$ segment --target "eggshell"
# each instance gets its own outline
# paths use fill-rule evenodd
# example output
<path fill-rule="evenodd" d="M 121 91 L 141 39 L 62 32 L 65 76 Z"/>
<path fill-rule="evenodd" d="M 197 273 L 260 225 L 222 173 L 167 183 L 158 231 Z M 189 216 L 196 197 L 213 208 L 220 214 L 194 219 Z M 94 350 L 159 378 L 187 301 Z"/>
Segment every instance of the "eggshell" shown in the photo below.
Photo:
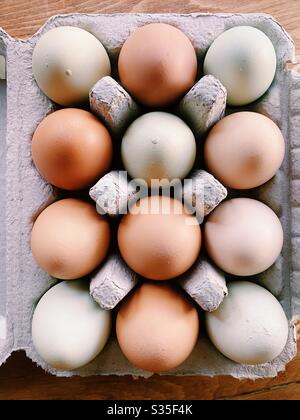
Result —
<path fill-rule="evenodd" d="M 245 198 L 237 198 L 224 202 L 213 211 L 209 216 L 205 225 L 205 243 L 207 252 L 213 261 L 222 269 L 231 274 L 242 276 L 248 276 L 260 273 L 267 269 L 275 262 L 281 251 L 283 243 L 283 232 L 281 224 L 275 213 L 268 207 L 264 204 L 256 200 Z"/>
<path fill-rule="evenodd" d="M 249 104 L 262 96 L 269 88 L 274 78 L 276 70 L 276 55 L 274 47 L 270 40 L 263 32 L 256 28 L 249 26 L 237 26 L 226 31 L 219 36 L 212 44 L 208 50 L 204 62 L 204 73 L 207 75 L 212 75 L 219 79 L 227 90 L 227 101 L 229 105 L 238 106 Z"/>
<path fill-rule="evenodd" d="M 212 342 L 220 352 L 230 359 L 238 363 L 253 365 L 270 362 L 280 355 L 286 344 L 288 337 L 288 322 L 283 309 L 280 304 L 270 292 L 258 285 L 244 281 L 231 282 L 228 286 L 228 295 L 216 311 L 211 313 L 206 313 L 206 325 L 208 334 Z"/>
<path fill-rule="evenodd" d="M 121 82 L 125 88 L 141 103 L 148 106 L 165 106 L 175 101 L 192 87 L 195 81 L 197 73 L 197 57 L 193 46 L 187 36 L 180 30 L 170 25 L 163 23 L 152 23 L 139 28 L 131 34 L 124 44 L 121 50 L 118 63 L 119 74 Z"/>
<path fill-rule="evenodd" d="M 191 130 L 186 123 L 176 116 L 165 112 L 151 112 L 140 117 L 132 123 L 126 132 L 123 138 L 121 148 L 121 153 L 124 166 L 132 178 L 144 179 L 150 186 L 152 179 L 161 180 L 165 179 L 171 181 L 175 179 L 183 179 L 191 170 L 194 164 L 196 156 L 196 145 L 195 138 Z"/>
<path fill-rule="evenodd" d="M 90 273 L 99 266 L 107 254 L 110 242 L 110 229 L 108 221 L 104 217 L 99 215 L 93 205 L 84 201 L 77 199 L 64 199 L 51 205 L 42 212 L 34 224 L 32 232 L 31 243 L 32 253 L 40 267 L 50 275 L 57 278 L 68 280 L 80 278 Z"/>
<path fill-rule="evenodd" d="M 130 268 L 142 276 L 154 280 L 166 280 L 174 278 L 182 274 L 192 266 L 199 254 L 201 246 L 201 232 L 199 224 L 196 218 L 187 212 L 181 202 L 165 197 L 152 196 L 144 198 L 130 209 L 129 213 L 123 217 L 120 223 L 118 231 L 118 242 L 120 251 L 123 258 Z"/>
<path fill-rule="evenodd" d="M 46 117 L 39 125 L 34 134 L 32 142 L 32 157 L 35 165 L 42 176 L 51 184 L 59 188 L 67 190 L 74 190 L 86 188 L 98 180 L 109 168 L 112 160 L 113 150 L 111 138 L 109 133 L 105 127 L 94 115 L 89 112 L 79 109 L 70 108 L 57 111 Z"/>
<path fill-rule="evenodd" d="M 32 323 L 32 337 L 35 348 L 44 361 L 46 361 L 50 366 L 59 370 L 73 370 L 84 366 L 97 357 L 104 347 L 109 337 L 111 329 L 111 312 L 103 310 L 99 307 L 89 294 L 89 284 L 84 281 L 75 281 L 73 282 L 62 282 L 53 287 L 42 297 L 37 306 L 34 313 Z"/>
<path fill-rule="evenodd" d="M 284 158 L 285 148 L 285 144 L 283 136 L 276 124 L 270 119 L 260 114 L 252 112 L 237 112 L 226 117 L 219 121 L 211 130 L 206 140 L 204 148 L 205 163 L 209 171 L 226 186 L 236 189 L 249 189 L 260 186 L 272 178 L 280 167 Z"/>
<path fill-rule="evenodd" d="M 32 65 L 33 73 L 36 81 L 40 88 L 50 99 L 59 104 L 65 106 L 71 106 L 89 100 L 89 91 L 98 80 L 105 76 L 110 75 L 111 71 L 110 61 L 107 52 L 99 40 L 93 35 L 87 31 L 76 27 L 67 26 L 63 26 L 52 29 L 41 36 L 36 45 L 33 52 Z"/>
<path fill-rule="evenodd" d="M 147 282 L 138 287 L 122 304 L 117 316 L 116 329 L 118 341 L 123 353 L 133 365 L 150 372 L 165 372 L 178 366 L 185 361 L 192 351 L 197 341 L 199 330 L 199 320 L 197 311 L 191 300 L 187 298 L 177 286 L 164 283 L 151 283 Z"/>

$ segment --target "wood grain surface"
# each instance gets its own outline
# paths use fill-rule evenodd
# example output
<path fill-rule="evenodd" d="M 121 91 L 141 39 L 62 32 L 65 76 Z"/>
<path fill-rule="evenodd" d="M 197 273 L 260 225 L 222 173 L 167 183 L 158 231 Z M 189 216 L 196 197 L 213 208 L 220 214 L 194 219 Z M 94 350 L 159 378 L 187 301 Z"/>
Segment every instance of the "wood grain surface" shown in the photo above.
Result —
<path fill-rule="evenodd" d="M 300 356 L 291 362 L 287 368 L 286 372 L 281 373 L 277 378 L 254 381 L 245 380 L 239 381 L 229 377 L 162 377 L 154 376 L 147 380 L 128 377 L 102 377 L 59 379 L 48 375 L 29 361 L 21 351 L 12 355 L 6 364 L 0 368 L 0 399 L 163 399 L 240 399 L 247 400 L 300 399 Z M 26 38 L 33 34 L 45 21 L 49 17 L 56 14 L 80 12 L 89 13 L 138 12 L 261 12 L 272 14 L 288 31 L 295 40 L 298 55 L 300 51 L 300 0 L 291 0 L 287 1 L 277 0 L 201 0 L 121 0 L 117 1 L 85 0 L 59 0 L 55 1 L 45 0 L 0 0 L 0 25 L 14 37 Z"/>
<path fill-rule="evenodd" d="M 198 12 L 239 12 L 248 13 L 255 12 L 272 14 L 289 32 L 300 47 L 300 0 L 294 0 L 283 1 L 279 0 L 168 0 L 71 0 L 59 0 L 55 1 L 39 0 L 33 0 L 29 1 L 21 0 L 0 0 L 0 25 L 5 29 L 13 36 L 25 38 L 33 34 L 45 21 L 50 16 L 61 13 L 72 13 L 76 12 L 95 13 L 136 12 L 179 12 L 183 13 Z"/>

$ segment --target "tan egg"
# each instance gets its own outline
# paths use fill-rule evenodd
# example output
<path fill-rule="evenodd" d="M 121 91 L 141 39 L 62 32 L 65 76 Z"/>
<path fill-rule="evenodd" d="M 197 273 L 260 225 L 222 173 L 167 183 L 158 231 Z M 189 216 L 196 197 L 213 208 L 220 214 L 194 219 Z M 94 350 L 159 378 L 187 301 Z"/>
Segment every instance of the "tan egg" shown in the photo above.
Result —
<path fill-rule="evenodd" d="M 143 277 L 155 280 L 166 280 L 174 278 L 182 274 L 191 267 L 200 253 L 201 243 L 201 232 L 199 224 L 194 216 L 189 214 L 181 202 L 166 197 L 152 196 L 143 199 L 132 207 L 129 214 L 123 217 L 119 226 L 118 235 L 118 243 L 121 254 L 128 266 Z"/>
<path fill-rule="evenodd" d="M 94 206 L 87 202 L 77 199 L 64 199 L 51 205 L 43 211 L 37 219 L 33 227 L 31 241 L 32 254 L 40 267 L 50 275 L 57 278 L 67 280 L 80 278 L 90 273 L 99 266 L 107 254 L 110 242 L 110 227 L 108 221 L 102 216 L 98 214 Z"/>
<path fill-rule="evenodd" d="M 283 136 L 280 130 L 274 122 L 267 117 L 257 113 L 251 112 L 237 112 L 226 117 L 218 122 L 210 132 L 205 142 L 204 151 L 205 162 L 209 171 L 225 185 L 235 189 L 249 189 L 260 186 L 272 178 L 280 167 L 284 158 L 285 148 L 285 144 Z"/>
<path fill-rule="evenodd" d="M 34 134 L 32 144 L 32 157 L 35 165 L 42 176 L 51 184 L 59 188 L 67 190 L 77 190 L 85 188 L 91 185 L 95 182 L 107 171 L 111 164 L 113 152 L 112 141 L 109 133 L 105 127 L 92 113 L 80 109 L 71 108 L 59 110 L 46 117 L 40 124 Z"/>
<path fill-rule="evenodd" d="M 245 198 L 239 198 L 222 202 L 209 216 L 205 225 L 205 243 L 207 251 L 212 260 L 222 269 L 231 274 L 241 276 L 249 276 L 258 274 L 266 270 L 275 262 L 281 251 L 283 243 L 283 232 L 281 224 L 275 213 L 268 207 L 264 204 L 256 200 Z"/>
<path fill-rule="evenodd" d="M 177 285 L 165 283 L 153 283 L 147 282 L 138 287 L 122 304 L 117 316 L 116 329 L 118 341 L 122 351 L 129 361 L 137 367 L 150 372 L 164 372 L 177 367 L 186 360 L 196 345 L 199 332 L 199 319 L 197 311 L 191 300 L 184 295 Z"/>
<path fill-rule="evenodd" d="M 165 106 L 175 101 L 189 90 L 193 85 L 195 81 L 197 73 L 197 57 L 193 46 L 187 36 L 180 30 L 170 25 L 162 23 L 152 23 L 139 28 L 131 34 L 122 47 L 119 58 L 118 66 L 120 79 L 124 87 L 141 103 L 148 106 Z"/>

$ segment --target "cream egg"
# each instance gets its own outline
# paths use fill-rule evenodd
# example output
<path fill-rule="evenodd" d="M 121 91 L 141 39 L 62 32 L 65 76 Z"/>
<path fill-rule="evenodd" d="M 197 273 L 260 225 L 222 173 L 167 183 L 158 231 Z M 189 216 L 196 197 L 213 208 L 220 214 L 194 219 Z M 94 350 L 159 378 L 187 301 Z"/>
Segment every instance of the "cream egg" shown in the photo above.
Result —
<path fill-rule="evenodd" d="M 250 26 L 237 26 L 226 31 L 219 36 L 212 44 L 208 50 L 204 62 L 204 73 L 212 75 L 219 79 L 227 90 L 227 101 L 229 105 L 238 106 L 249 104 L 262 96 L 269 88 L 274 78 L 276 70 L 276 55 L 274 47 L 269 38 L 260 30 Z"/>
<path fill-rule="evenodd" d="M 198 222 L 195 216 L 189 214 L 181 202 L 167 197 L 152 196 L 144 198 L 130 208 L 130 212 L 122 218 L 118 231 L 118 242 L 120 251 L 123 258 L 129 267 L 143 277 L 155 280 L 168 280 L 176 277 L 182 274 L 190 268 L 198 257 L 201 247 L 201 230 Z"/>
<path fill-rule="evenodd" d="M 262 272 L 269 268 L 276 260 L 280 254 L 283 244 L 283 230 L 280 221 L 274 212 L 264 204 L 256 200 L 245 198 L 236 198 L 224 202 L 217 207 L 208 217 L 205 226 L 204 232 L 206 249 L 213 262 L 226 272 L 234 275 L 243 276 L 251 276 Z"/>
<path fill-rule="evenodd" d="M 273 177 L 282 164 L 285 152 L 285 142 L 281 131 L 273 121 L 265 116 L 254 112 L 237 112 L 226 117 L 219 121 L 212 129 L 208 135 L 204 147 L 204 154 L 205 162 L 209 172 L 212 174 L 226 186 L 236 189 L 250 189 L 262 185 Z"/>
<path fill-rule="evenodd" d="M 191 170 L 194 164 L 196 156 L 196 142 L 192 131 L 185 122 L 175 115 L 164 112 L 151 112 L 140 117 L 131 124 L 127 130 L 123 138 L 121 148 L 121 153 L 124 166 L 132 178 L 143 179 L 150 185 L 152 179 L 161 180 L 165 179 L 169 181 L 176 179 L 183 179 Z"/>
<path fill-rule="evenodd" d="M 37 43 L 33 51 L 32 66 L 34 76 L 37 83 L 46 96 L 58 104 L 65 106 L 69 106 L 88 101 L 89 95 L 89 91 L 98 80 L 105 76 L 110 75 L 111 71 L 110 61 L 107 53 L 101 42 L 93 35 L 87 31 L 76 27 L 68 26 L 62 26 L 53 29 L 43 34 Z"/>
<path fill-rule="evenodd" d="M 270 362 L 282 353 L 287 342 L 289 329 L 286 316 L 280 304 L 270 292 L 260 286 L 250 282 L 242 281 L 233 281 L 228 286 L 228 295 L 217 310 L 210 313 L 206 313 L 206 325 L 208 336 L 217 349 L 228 358 L 238 363 L 251 365 L 262 364 Z"/>
<path fill-rule="evenodd" d="M 33 256 L 40 267 L 51 276 L 65 280 L 71 280 L 86 276 L 98 267 L 102 262 L 106 256 L 109 248 L 111 235 L 109 223 L 105 217 L 98 214 L 94 205 L 79 199 L 68 198 L 56 202 L 45 209 L 38 217 L 33 226 L 31 238 L 31 247 Z"/>
<path fill-rule="evenodd" d="M 61 282 L 50 289 L 40 300 L 34 312 L 32 323 L 32 338 L 34 346 L 37 352 L 44 361 L 52 367 L 59 370 L 72 370 L 77 369 L 89 363 L 97 357 L 103 349 L 106 344 L 110 334 L 112 321 L 111 312 L 101 309 L 91 297 L 89 291 L 89 282 L 82 280 L 71 282 Z"/>
<path fill-rule="evenodd" d="M 164 372 L 177 367 L 185 361 L 196 345 L 199 332 L 199 319 L 197 310 L 194 304 L 177 285 L 165 283 L 154 283 L 146 282 L 139 286 L 125 300 L 121 305 L 117 317 L 116 325 L 117 339 L 122 351 L 127 358 L 133 365 L 150 372 Z"/>

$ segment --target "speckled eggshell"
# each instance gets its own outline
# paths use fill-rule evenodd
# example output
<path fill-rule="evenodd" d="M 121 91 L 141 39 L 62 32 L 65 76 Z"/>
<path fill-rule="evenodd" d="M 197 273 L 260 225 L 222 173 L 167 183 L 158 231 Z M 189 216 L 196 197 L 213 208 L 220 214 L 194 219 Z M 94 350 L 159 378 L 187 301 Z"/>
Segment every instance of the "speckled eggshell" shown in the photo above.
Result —
<path fill-rule="evenodd" d="M 34 313 L 32 323 L 32 338 L 35 348 L 38 353 L 50 366 L 60 370 L 73 370 L 86 365 L 99 355 L 106 344 L 110 334 L 112 321 L 110 311 L 106 311 L 100 308 L 89 294 L 89 285 L 87 281 L 82 280 L 71 282 L 62 282 L 54 286 L 42 297 L 37 306 Z"/>
<path fill-rule="evenodd" d="M 228 286 L 228 295 L 217 310 L 210 313 L 206 313 L 206 325 L 208 334 L 212 342 L 220 352 L 230 359 L 238 363 L 253 365 L 270 362 L 280 355 L 286 344 L 289 330 L 287 318 L 281 305 L 271 293 L 262 287 L 250 282 L 242 281 L 231 282 Z"/>
<path fill-rule="evenodd" d="M 262 96 L 269 88 L 274 78 L 276 70 L 276 55 L 274 47 L 271 41 L 263 32 L 256 28 L 249 26 L 238 26 L 230 29 L 219 35 L 209 48 L 204 61 L 204 73 L 212 75 L 219 79 L 227 90 L 227 101 L 229 105 L 238 106 L 249 104 Z"/>
<path fill-rule="evenodd" d="M 152 283 L 148 282 L 141 285 L 123 302 L 117 315 L 116 330 L 119 344 L 123 353 L 132 364 L 144 370 L 152 372 L 164 372 L 179 366 L 189 356 L 197 342 L 199 330 L 199 319 L 197 310 L 192 302 L 177 285 L 165 283 Z"/>
<path fill-rule="evenodd" d="M 103 77 L 110 75 L 111 71 L 110 61 L 107 53 L 101 42 L 93 35 L 87 31 L 76 27 L 66 26 L 62 26 L 50 30 L 41 36 L 34 49 L 32 61 L 32 68 L 35 79 L 40 88 L 50 99 L 59 104 L 65 106 L 71 106 L 79 103 L 88 101 L 90 90 L 97 81 Z"/>
<path fill-rule="evenodd" d="M 283 243 L 283 230 L 280 221 L 274 212 L 264 204 L 256 200 L 245 198 L 236 198 L 224 202 L 220 205 L 209 215 L 205 225 L 205 230 L 204 232 L 206 249 L 211 259 L 222 269 L 228 273 L 240 276 L 251 276 L 262 272 L 269 268 L 276 260 L 280 254 Z"/>

